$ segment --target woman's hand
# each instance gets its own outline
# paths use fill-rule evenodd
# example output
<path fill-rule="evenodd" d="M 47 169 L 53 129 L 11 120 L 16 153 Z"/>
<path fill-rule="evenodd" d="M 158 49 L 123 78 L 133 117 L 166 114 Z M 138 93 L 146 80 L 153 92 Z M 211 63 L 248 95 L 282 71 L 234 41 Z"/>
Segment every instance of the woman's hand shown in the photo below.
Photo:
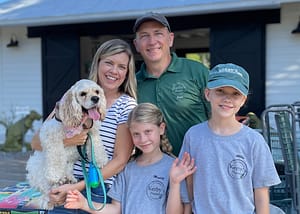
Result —
<path fill-rule="evenodd" d="M 67 193 L 69 191 L 75 189 L 75 185 L 73 184 L 65 184 L 55 188 L 51 189 L 50 193 L 49 191 L 49 196 L 51 203 L 53 203 L 55 206 L 62 205 L 64 204 L 66 199 Z"/>
<path fill-rule="evenodd" d="M 64 141 L 64 146 L 66 147 L 71 146 L 84 145 L 88 137 L 87 132 L 88 134 L 88 131 L 90 130 L 86 129 L 81 132 L 81 133 L 74 136 L 70 138 L 66 138 L 62 141 Z"/>

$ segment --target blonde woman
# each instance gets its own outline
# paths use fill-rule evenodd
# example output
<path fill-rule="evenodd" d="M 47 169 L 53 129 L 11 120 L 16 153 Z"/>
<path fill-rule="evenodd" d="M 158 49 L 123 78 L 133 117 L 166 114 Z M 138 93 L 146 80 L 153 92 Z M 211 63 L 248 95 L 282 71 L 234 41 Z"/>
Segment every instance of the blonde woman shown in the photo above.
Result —
<path fill-rule="evenodd" d="M 102 44 L 95 53 L 91 67 L 89 78 L 97 83 L 103 88 L 107 104 L 106 116 L 101 125 L 100 132 L 101 138 L 106 150 L 109 160 L 102 170 L 102 174 L 104 178 L 107 190 L 110 188 L 116 175 L 124 168 L 130 157 L 133 147 L 132 141 L 127 124 L 126 124 L 129 112 L 136 106 L 136 96 L 135 61 L 130 47 L 128 43 L 120 39 L 112 39 Z M 63 208 L 62 204 L 64 204 L 66 196 L 68 190 L 75 189 L 82 191 L 84 195 L 85 184 L 83 180 L 83 175 L 80 160 L 74 165 L 74 174 L 79 182 L 75 184 L 66 184 L 54 189 L 50 193 L 50 197 L 53 202 L 60 205 L 48 213 L 70 213 L 70 211 Z M 65 146 L 83 145 L 87 138 L 87 130 L 71 138 L 66 138 L 64 141 Z M 92 198 L 93 201 L 103 202 L 103 194 L 100 187 L 96 189 L 93 189 Z M 41 150 L 40 141 L 36 135 L 32 143 L 33 149 Z M 74 212 L 79 213 L 75 209 Z"/>

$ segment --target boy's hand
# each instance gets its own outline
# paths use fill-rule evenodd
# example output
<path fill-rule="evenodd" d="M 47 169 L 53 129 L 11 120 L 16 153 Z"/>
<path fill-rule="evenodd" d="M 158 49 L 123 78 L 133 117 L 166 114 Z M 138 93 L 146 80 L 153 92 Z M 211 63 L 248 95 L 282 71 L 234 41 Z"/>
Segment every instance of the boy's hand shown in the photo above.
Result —
<path fill-rule="evenodd" d="M 192 174 L 196 171 L 196 167 L 194 161 L 194 159 L 191 159 L 190 155 L 188 153 L 184 153 L 183 157 L 181 161 L 180 162 L 178 158 L 177 157 L 174 161 L 171 168 L 170 173 L 170 183 L 177 184 L 178 184 L 187 177 Z"/>

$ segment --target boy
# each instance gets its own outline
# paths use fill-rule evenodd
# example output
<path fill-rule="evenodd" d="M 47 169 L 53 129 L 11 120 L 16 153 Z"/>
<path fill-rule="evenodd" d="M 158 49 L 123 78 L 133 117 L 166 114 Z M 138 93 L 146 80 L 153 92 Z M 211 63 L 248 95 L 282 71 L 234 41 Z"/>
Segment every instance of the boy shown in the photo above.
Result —
<path fill-rule="evenodd" d="M 219 64 L 211 70 L 209 74 L 207 86 L 205 90 L 205 96 L 211 105 L 211 118 L 207 121 L 194 126 L 189 129 L 184 138 L 183 145 L 179 157 L 181 157 L 187 151 L 195 160 L 197 171 L 187 179 L 190 194 L 193 198 L 193 203 L 192 205 L 194 214 L 203 213 L 219 213 L 238 214 L 242 213 L 253 214 L 269 213 L 269 187 L 280 183 L 280 181 L 268 146 L 261 134 L 237 121 L 235 117 L 240 108 L 245 104 L 249 89 L 249 77 L 247 72 L 241 67 L 236 64 Z"/>

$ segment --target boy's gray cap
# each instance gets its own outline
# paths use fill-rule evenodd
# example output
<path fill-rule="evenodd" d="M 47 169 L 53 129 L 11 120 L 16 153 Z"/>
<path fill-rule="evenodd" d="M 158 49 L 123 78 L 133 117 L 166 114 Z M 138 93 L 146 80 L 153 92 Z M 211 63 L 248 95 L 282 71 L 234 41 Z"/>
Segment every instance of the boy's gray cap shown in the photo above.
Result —
<path fill-rule="evenodd" d="M 170 26 L 165 16 L 162 15 L 158 13 L 150 12 L 136 19 L 136 21 L 133 28 L 133 32 L 136 33 L 141 24 L 142 24 L 147 21 L 156 21 L 163 25 L 163 26 L 167 27 L 170 32 L 171 32 Z"/>
<path fill-rule="evenodd" d="M 208 79 L 207 88 L 212 89 L 226 86 L 230 86 L 236 89 L 246 96 L 248 95 L 249 87 L 249 76 L 246 70 L 239 66 L 231 63 L 226 63 L 228 64 L 220 64 L 214 67 L 209 73 Z"/>

